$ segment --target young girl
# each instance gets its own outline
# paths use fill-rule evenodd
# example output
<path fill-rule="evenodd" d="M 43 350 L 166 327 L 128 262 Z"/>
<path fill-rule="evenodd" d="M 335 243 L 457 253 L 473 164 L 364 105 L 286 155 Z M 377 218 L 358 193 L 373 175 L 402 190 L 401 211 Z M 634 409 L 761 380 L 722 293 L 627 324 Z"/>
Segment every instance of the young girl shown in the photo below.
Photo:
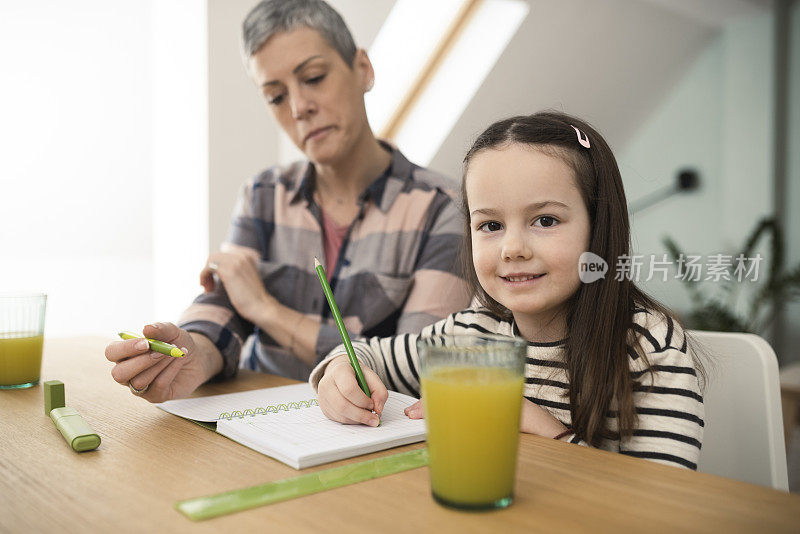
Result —
<path fill-rule="evenodd" d="M 424 329 L 421 334 L 497 334 L 521 337 L 528 341 L 521 431 L 689 468 L 696 469 L 703 432 L 703 403 L 698 375 L 703 370 L 695 359 L 682 329 L 664 308 L 639 290 L 628 277 L 615 275 L 617 260 L 630 255 L 629 219 L 621 177 L 614 156 L 604 139 L 584 121 L 561 113 L 547 112 L 501 120 L 483 131 L 465 157 L 462 187 L 466 271 L 478 303 Z M 311 372 L 310 383 L 317 388 L 319 404 L 328 418 L 342 422 L 375 425 L 388 395 L 386 388 L 420 396 L 416 334 L 353 342 L 373 397 L 360 391 L 342 346 L 335 349 Z M 604 259 L 610 267 L 604 278 L 583 284 L 579 275 L 579 257 L 588 251 Z M 410 418 L 423 417 L 420 401 L 405 411 Z"/>

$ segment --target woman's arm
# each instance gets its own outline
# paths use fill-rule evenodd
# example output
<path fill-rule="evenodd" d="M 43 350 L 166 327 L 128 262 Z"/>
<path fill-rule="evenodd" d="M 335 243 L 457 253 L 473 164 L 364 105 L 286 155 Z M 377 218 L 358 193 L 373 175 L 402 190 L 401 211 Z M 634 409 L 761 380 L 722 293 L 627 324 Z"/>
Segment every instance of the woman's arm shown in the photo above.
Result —
<path fill-rule="evenodd" d="M 253 333 L 253 324 L 241 314 L 222 284 L 216 284 L 214 280 L 214 270 L 207 265 L 201 273 L 200 281 L 205 290 L 181 315 L 177 326 L 188 331 L 200 334 L 212 342 L 222 357 L 223 365 L 219 377 L 228 379 L 236 375 L 242 346 L 249 335 Z M 242 186 L 233 215 L 226 243 L 257 258 L 262 247 L 262 236 L 258 230 L 258 221 L 263 219 L 264 215 L 259 208 L 261 201 L 256 192 L 273 191 L 268 185 L 274 180 L 275 169 L 272 168 Z"/>
<path fill-rule="evenodd" d="M 253 322 L 269 334 L 275 341 L 284 347 L 310 367 L 314 366 L 318 360 L 316 349 L 317 340 L 321 326 L 320 320 L 305 315 L 278 302 L 275 298 L 268 296 Z"/>
<path fill-rule="evenodd" d="M 230 244 L 224 244 L 223 251 L 209 255 L 208 261 L 200 276 L 201 281 L 207 292 L 217 289 L 212 274 L 217 275 L 236 311 L 245 319 L 269 334 L 275 341 L 312 368 L 317 361 L 317 354 L 315 349 L 321 325 L 320 321 L 284 305 L 267 292 L 257 269 L 258 254 L 255 250 Z"/>

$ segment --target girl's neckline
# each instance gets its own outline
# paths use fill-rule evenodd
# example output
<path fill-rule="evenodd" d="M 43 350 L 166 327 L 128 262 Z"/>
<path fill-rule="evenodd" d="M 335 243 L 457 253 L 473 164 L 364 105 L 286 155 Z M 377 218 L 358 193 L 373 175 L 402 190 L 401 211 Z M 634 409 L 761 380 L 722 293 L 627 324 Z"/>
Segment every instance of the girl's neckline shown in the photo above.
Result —
<path fill-rule="evenodd" d="M 524 338 L 521 334 L 514 320 L 511 320 L 512 334 L 516 337 L 522 339 L 526 342 L 528 346 L 541 347 L 556 347 L 561 346 L 565 344 L 568 338 L 566 337 L 560 340 L 549 342 L 542 342 L 530 341 Z"/>

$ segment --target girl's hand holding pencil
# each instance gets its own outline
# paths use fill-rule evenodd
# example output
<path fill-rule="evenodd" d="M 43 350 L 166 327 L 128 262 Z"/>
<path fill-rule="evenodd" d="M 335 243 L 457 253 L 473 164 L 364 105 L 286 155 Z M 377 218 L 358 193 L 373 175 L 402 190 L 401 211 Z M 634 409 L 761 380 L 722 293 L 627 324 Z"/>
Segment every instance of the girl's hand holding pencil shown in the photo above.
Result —
<path fill-rule="evenodd" d="M 375 427 L 380 426 L 380 416 L 388 396 L 388 392 L 378 376 L 370 369 L 362 370 L 360 363 L 357 359 L 348 334 L 323 267 L 315 256 L 314 261 L 316 272 L 342 339 L 346 353 L 341 357 L 336 357 L 328 366 L 318 388 L 318 402 L 323 412 L 329 419 L 349 424 L 361 423 Z M 322 384 L 329 375 L 329 380 Z"/>
<path fill-rule="evenodd" d="M 344 354 L 333 359 L 328 365 L 323 376 L 318 385 L 318 399 L 319 405 L 326 417 L 332 420 L 347 424 L 363 424 L 374 427 L 378 425 L 380 415 L 388 398 L 388 391 L 376 373 L 366 367 L 363 368 L 363 373 L 371 393 L 371 398 L 366 395 L 357 381 L 354 369 L 349 363 L 347 354 Z"/>

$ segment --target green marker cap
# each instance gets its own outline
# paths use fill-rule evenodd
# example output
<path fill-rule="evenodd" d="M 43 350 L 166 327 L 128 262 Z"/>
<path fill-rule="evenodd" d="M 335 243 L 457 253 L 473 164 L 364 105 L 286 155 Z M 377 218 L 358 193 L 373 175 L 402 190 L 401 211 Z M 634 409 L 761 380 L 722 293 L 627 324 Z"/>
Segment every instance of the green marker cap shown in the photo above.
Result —
<path fill-rule="evenodd" d="M 45 381 L 43 385 L 44 399 L 44 407 L 45 415 L 50 415 L 50 413 L 53 409 L 60 408 L 65 406 L 65 388 L 63 382 L 56 380 Z"/>

